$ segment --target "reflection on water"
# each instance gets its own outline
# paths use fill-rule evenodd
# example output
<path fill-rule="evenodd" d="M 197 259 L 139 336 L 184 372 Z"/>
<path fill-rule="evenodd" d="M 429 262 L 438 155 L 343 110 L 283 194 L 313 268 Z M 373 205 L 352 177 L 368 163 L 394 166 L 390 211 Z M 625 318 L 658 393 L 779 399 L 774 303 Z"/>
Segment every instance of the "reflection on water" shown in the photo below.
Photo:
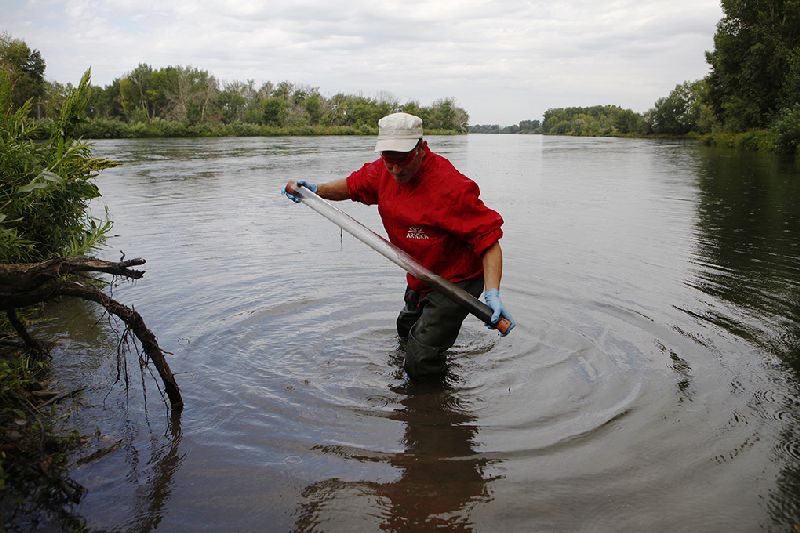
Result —
<path fill-rule="evenodd" d="M 297 531 L 324 531 L 324 524 L 336 523 L 336 503 L 339 496 L 355 509 L 359 509 L 375 516 L 382 531 L 426 531 L 436 529 L 452 531 L 470 531 L 474 528 L 470 518 L 470 509 L 479 502 L 490 501 L 491 495 L 484 472 L 487 460 L 473 450 L 477 429 L 476 418 L 465 412 L 453 390 L 445 383 L 432 381 L 420 383 L 405 383 L 394 391 L 403 397 L 398 408 L 390 415 L 391 419 L 403 423 L 405 427 L 402 443 L 405 449 L 397 453 L 366 453 L 337 446 L 320 446 L 321 451 L 342 456 L 355 461 L 381 461 L 400 471 L 397 479 L 385 482 L 345 481 L 333 478 L 316 482 L 302 490 L 303 499 L 295 525 Z"/>
<path fill-rule="evenodd" d="M 761 347 L 768 361 L 772 358 L 788 371 L 776 374 L 774 386 L 763 403 L 769 411 L 769 403 L 775 403 L 774 416 L 784 423 L 772 458 L 784 464 L 775 488 L 770 491 L 769 510 L 775 522 L 797 527 L 800 508 L 800 348 L 800 176 L 796 161 L 755 155 L 708 150 L 703 153 L 698 178 L 699 191 L 696 252 L 698 269 L 694 286 L 727 305 L 710 306 L 702 315 L 704 319 Z"/>
<path fill-rule="evenodd" d="M 184 457 L 180 451 L 181 437 L 181 415 L 166 410 L 164 396 L 157 393 L 158 380 L 145 369 L 139 374 L 136 349 L 123 350 L 117 359 L 117 348 L 124 325 L 116 319 L 111 319 L 94 305 L 82 300 L 69 299 L 47 304 L 48 322 L 39 325 L 38 333 L 56 339 L 54 364 L 59 370 L 56 375 L 62 380 L 56 386 L 62 389 L 87 388 L 74 407 L 67 403 L 61 407 L 68 426 L 80 428 L 87 442 L 78 449 L 72 476 L 91 493 L 97 491 L 106 492 L 107 499 L 102 506 L 104 516 L 89 521 L 89 530 L 105 530 L 152 531 L 157 529 L 167 508 L 176 474 Z M 120 495 L 125 502 L 125 512 L 118 512 Z M 128 492 L 128 486 L 136 487 L 131 496 Z M 144 401 L 149 392 L 149 407 Z"/>
<path fill-rule="evenodd" d="M 180 414 L 173 413 L 170 418 L 167 435 L 162 439 L 154 438 L 151 442 L 152 449 L 146 468 L 146 481 L 142 489 L 138 491 L 134 507 L 133 517 L 129 523 L 125 524 L 124 529 L 143 532 L 153 531 L 157 529 L 165 513 L 172 489 L 174 474 L 180 467 L 182 457 L 179 451 L 181 439 Z"/>
<path fill-rule="evenodd" d="M 800 214 L 797 204 L 800 193 L 800 182 L 797 168 L 793 163 L 749 154 L 727 154 L 710 151 L 704 154 L 698 180 L 700 190 L 698 206 L 698 286 L 705 292 L 733 305 L 757 319 L 746 322 L 720 312 L 709 317 L 719 325 L 761 344 L 800 375 L 800 239 Z"/>

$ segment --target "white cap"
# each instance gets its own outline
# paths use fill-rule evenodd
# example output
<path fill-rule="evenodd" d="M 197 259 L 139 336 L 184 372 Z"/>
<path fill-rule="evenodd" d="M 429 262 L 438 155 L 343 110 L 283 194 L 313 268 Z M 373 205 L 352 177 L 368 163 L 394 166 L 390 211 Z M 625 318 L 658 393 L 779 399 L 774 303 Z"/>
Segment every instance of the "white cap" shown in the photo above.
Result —
<path fill-rule="evenodd" d="M 375 148 L 375 152 L 391 151 L 402 152 L 409 152 L 414 149 L 419 139 L 423 137 L 422 123 L 422 119 L 416 116 L 402 112 L 398 112 L 385 116 L 378 121 L 379 131 L 378 140 Z"/>

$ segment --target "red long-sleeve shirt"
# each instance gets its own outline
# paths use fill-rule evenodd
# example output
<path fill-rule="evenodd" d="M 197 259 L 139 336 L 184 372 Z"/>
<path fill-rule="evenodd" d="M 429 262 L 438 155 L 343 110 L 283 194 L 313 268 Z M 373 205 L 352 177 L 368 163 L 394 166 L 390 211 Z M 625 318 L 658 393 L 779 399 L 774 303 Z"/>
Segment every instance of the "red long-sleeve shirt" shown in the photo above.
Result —
<path fill-rule="evenodd" d="M 346 179 L 351 200 L 369 205 L 378 204 L 379 213 L 390 241 L 431 271 L 452 282 L 465 281 L 483 273 L 481 254 L 502 237 L 502 217 L 483 203 L 479 196 L 480 190 L 476 183 L 456 170 L 447 159 L 432 152 L 427 148 L 420 170 L 409 183 L 399 184 L 387 170 L 381 159 L 365 164 Z M 408 273 L 408 287 L 423 293 L 431 290 L 427 284 Z"/>

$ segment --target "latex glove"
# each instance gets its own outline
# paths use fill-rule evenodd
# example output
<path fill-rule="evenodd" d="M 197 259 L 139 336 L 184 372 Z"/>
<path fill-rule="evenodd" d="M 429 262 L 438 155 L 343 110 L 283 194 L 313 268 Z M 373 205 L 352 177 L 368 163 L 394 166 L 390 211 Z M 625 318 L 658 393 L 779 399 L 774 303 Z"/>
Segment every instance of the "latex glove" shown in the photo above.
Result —
<path fill-rule="evenodd" d="M 493 313 L 490 319 L 491 323 L 487 323 L 487 327 L 494 330 L 502 315 L 511 322 L 511 326 L 507 329 L 505 333 L 501 333 L 501 336 L 506 336 L 516 325 L 516 324 L 511 315 L 505 308 L 500 298 L 499 291 L 498 289 L 487 289 L 484 294 L 484 299 L 487 305 L 492 309 Z"/>
<path fill-rule="evenodd" d="M 317 192 L 318 188 L 317 184 L 308 181 L 302 180 L 298 180 L 296 183 L 297 186 L 303 186 L 315 193 Z M 302 202 L 300 197 L 288 192 L 284 186 L 281 192 L 291 200 L 296 203 Z"/>

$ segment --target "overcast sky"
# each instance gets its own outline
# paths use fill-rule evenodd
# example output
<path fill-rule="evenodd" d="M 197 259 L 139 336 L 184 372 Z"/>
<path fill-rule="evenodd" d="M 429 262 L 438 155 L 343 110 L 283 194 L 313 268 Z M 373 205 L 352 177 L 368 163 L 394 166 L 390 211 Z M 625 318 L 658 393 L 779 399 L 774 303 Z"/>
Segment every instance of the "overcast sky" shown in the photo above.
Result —
<path fill-rule="evenodd" d="M 428 106 L 437 98 L 451 97 L 470 114 L 470 124 L 516 124 L 519 120 L 541 118 L 546 108 L 613 104 L 643 112 L 682 81 L 699 79 L 709 72 L 703 52 L 712 49 L 715 26 L 722 15 L 719 0 L 402 0 L 269 0 L 0 0 L 0 30 L 40 51 L 47 64 L 46 77 L 53 81 L 76 83 L 87 66 L 92 68 L 92 83 L 105 86 L 144 62 L 156 68 L 171 65 L 192 66 L 208 71 L 220 81 L 284 81 L 316 87 L 327 97 L 340 92 L 373 97 L 390 92 L 401 104 L 411 99 Z"/>

